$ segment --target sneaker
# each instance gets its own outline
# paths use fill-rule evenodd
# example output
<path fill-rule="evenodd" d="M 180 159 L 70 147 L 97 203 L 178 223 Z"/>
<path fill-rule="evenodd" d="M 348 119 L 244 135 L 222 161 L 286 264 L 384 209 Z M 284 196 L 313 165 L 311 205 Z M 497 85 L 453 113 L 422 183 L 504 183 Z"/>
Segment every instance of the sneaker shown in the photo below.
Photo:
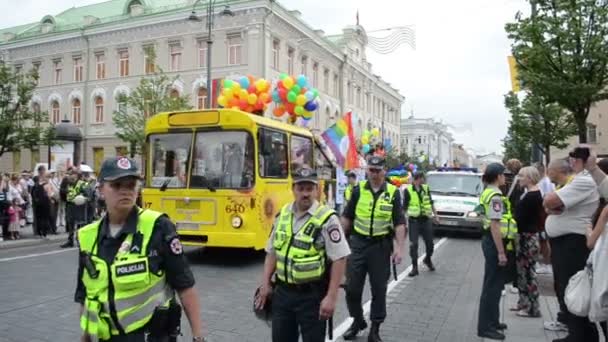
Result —
<path fill-rule="evenodd" d="M 569 330 L 568 329 L 567 325 L 557 321 L 547 321 L 545 322 L 544 323 L 544 328 L 545 330 L 554 331 L 561 331 L 566 332 Z"/>
<path fill-rule="evenodd" d="M 552 274 L 552 269 L 551 265 L 546 264 L 537 264 L 536 269 L 536 273 L 539 274 Z"/>

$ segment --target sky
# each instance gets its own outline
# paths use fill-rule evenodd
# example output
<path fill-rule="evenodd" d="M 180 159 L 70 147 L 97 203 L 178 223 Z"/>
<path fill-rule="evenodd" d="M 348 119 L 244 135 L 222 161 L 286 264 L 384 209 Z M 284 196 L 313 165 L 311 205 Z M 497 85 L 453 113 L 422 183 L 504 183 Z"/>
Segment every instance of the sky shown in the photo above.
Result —
<path fill-rule="evenodd" d="M 456 143 L 461 143 L 481 154 L 502 151 L 502 140 L 506 134 L 509 115 L 503 105 L 503 97 L 510 89 L 510 80 L 507 60 L 510 50 L 510 43 L 505 34 L 504 25 L 512 20 L 518 10 L 525 11 L 529 5 L 523 0 L 467 0 L 463 1 L 443 0 L 305 0 L 277 0 L 286 8 L 299 10 L 304 20 L 316 29 L 322 29 L 327 34 L 341 33 L 343 27 L 356 24 L 356 14 L 358 9 L 361 24 L 371 36 L 381 38 L 389 33 L 372 31 L 406 25 L 414 25 L 416 32 L 416 50 L 404 45 L 389 55 L 380 55 L 368 49 L 367 56 L 375 74 L 379 75 L 397 89 L 406 99 L 402 112 L 404 117 L 411 115 L 421 118 L 435 118 L 455 127 L 467 127 L 471 129 L 457 129 L 455 133 Z M 0 27 L 8 27 L 40 20 L 45 14 L 57 14 L 70 7 L 102 2 L 98 0 L 19 0 L 19 10 L 15 10 L 15 1 L 0 1 Z"/>

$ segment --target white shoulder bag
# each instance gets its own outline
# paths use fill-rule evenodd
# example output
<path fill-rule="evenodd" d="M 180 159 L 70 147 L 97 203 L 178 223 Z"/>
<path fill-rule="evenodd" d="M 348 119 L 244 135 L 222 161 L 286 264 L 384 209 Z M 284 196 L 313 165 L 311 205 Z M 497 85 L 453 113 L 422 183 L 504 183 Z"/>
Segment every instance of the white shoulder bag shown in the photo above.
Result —
<path fill-rule="evenodd" d="M 585 268 L 571 277 L 566 288 L 564 298 L 565 303 L 570 313 L 580 317 L 587 317 L 589 313 L 591 297 L 592 271 L 587 265 Z"/>

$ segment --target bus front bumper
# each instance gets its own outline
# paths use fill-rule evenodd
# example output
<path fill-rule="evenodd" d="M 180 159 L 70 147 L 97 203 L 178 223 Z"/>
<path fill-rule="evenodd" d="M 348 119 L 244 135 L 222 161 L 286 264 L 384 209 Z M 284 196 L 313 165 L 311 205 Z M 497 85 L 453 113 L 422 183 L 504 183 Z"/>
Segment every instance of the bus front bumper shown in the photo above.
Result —
<path fill-rule="evenodd" d="M 241 248 L 261 250 L 266 246 L 266 240 L 260 240 L 261 233 L 259 234 L 248 232 L 205 232 L 204 234 L 198 231 L 178 231 L 179 237 L 183 245 L 189 246 L 212 247 L 237 248 Z"/>

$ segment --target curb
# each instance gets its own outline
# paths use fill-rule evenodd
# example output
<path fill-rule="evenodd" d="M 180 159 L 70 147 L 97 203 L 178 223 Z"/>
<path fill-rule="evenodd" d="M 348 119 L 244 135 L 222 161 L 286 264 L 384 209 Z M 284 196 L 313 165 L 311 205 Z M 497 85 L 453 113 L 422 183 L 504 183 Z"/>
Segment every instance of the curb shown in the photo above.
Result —
<path fill-rule="evenodd" d="M 60 234 L 57 238 L 52 238 L 48 240 L 39 239 L 33 238 L 24 238 L 23 240 L 11 241 L 4 241 L 0 242 L 0 250 L 7 250 L 25 247 L 38 246 L 38 245 L 42 246 L 47 245 L 59 244 L 66 241 L 68 235 L 64 234 Z"/>

